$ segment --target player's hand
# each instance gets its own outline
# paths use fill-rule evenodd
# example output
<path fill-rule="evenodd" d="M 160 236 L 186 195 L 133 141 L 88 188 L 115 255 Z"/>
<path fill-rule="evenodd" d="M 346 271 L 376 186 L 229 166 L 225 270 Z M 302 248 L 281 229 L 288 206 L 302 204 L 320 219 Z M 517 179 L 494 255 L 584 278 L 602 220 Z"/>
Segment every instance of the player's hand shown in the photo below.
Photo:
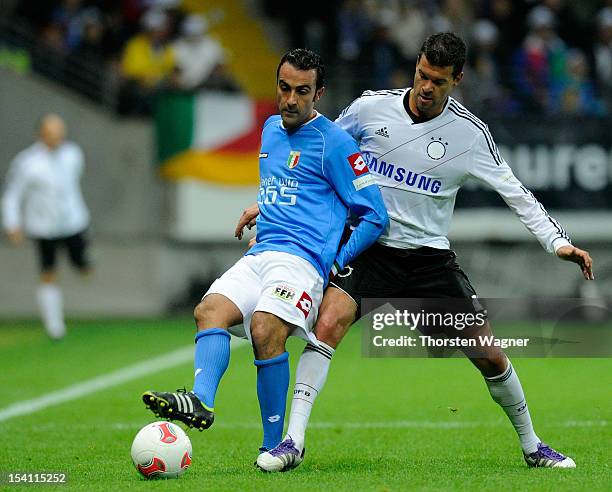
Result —
<path fill-rule="evenodd" d="M 14 245 L 18 245 L 22 244 L 24 240 L 24 236 L 21 230 L 19 229 L 14 229 L 16 230 L 7 231 L 7 236 L 10 242 Z"/>
<path fill-rule="evenodd" d="M 594 280 L 593 267 L 593 261 L 588 252 L 580 249 L 572 245 L 566 245 L 559 248 L 556 252 L 558 257 L 564 260 L 573 262 L 579 265 L 586 280 Z"/>
<path fill-rule="evenodd" d="M 244 210 L 240 218 L 235 230 L 235 237 L 241 240 L 243 236 L 243 231 L 245 226 L 250 230 L 256 223 L 256 219 L 259 214 L 259 209 L 257 204 L 253 204 Z M 250 244 L 249 248 L 252 246 Z"/>
<path fill-rule="evenodd" d="M 257 237 L 254 237 L 250 239 L 248 244 L 247 247 L 247 252 L 250 249 L 257 243 L 256 238 Z"/>

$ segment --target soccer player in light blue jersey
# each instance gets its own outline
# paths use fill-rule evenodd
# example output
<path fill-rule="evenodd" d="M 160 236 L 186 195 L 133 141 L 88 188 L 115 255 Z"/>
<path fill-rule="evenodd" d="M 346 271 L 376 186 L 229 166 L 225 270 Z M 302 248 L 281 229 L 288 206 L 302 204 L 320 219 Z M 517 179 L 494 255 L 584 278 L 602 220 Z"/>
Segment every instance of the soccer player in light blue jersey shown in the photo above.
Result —
<path fill-rule="evenodd" d="M 257 373 L 257 388 L 264 434 L 261 450 L 268 451 L 281 442 L 289 377 L 289 366 L 285 343 L 289 335 L 300 336 L 317 348 L 318 344 L 312 330 L 328 280 L 377 240 L 387 225 L 388 218 L 381 195 L 354 141 L 350 135 L 315 110 L 314 105 L 324 93 L 324 68 L 318 55 L 308 50 L 296 49 L 284 54 L 277 69 L 277 101 L 280 114 L 269 118 L 264 125 L 259 161 L 260 171 L 258 243 L 227 272 L 214 282 L 194 311 L 197 324 L 194 391 L 170 393 L 146 391 L 142 400 L 157 416 L 181 421 L 187 425 L 202 430 L 211 426 L 214 418 L 214 400 L 218 385 L 229 363 L 230 349 L 228 328 L 243 323 L 254 350 Z M 358 221 L 349 238 L 339 247 L 348 213 Z"/>

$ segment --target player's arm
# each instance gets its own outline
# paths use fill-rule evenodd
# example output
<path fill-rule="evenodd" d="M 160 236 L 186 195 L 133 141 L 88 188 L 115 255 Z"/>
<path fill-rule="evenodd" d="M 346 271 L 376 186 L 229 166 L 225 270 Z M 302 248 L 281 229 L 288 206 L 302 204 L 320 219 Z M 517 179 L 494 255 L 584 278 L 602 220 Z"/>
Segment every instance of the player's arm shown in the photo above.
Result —
<path fill-rule="evenodd" d="M 376 241 L 388 224 L 388 215 L 379 189 L 369 171 L 355 143 L 347 137 L 346 141 L 337 145 L 324 162 L 324 171 L 333 188 L 358 222 L 351 234 L 348 241 L 341 247 L 336 258 L 332 271 L 334 275 L 340 271 L 351 261 Z"/>
<path fill-rule="evenodd" d="M 20 244 L 24 238 L 21 223 L 21 215 L 20 211 L 21 203 L 27 184 L 24 168 L 20 160 L 16 159 L 12 163 L 7 174 L 6 181 L 6 187 L 2 199 L 2 217 L 4 229 L 10 242 L 14 244 Z"/>
<path fill-rule="evenodd" d="M 490 135 L 480 133 L 478 137 L 474 149 L 473 161 L 470 175 L 493 188 L 516 214 L 525 226 L 538 240 L 547 251 L 556 254 L 559 258 L 577 263 L 580 267 L 585 279 L 590 280 L 594 278 L 592 269 L 593 263 L 589 253 L 572 245 L 570 238 L 562 226 L 557 220 L 550 216 L 543 206 L 535 197 L 516 177 L 509 166 L 500 155 Z"/>

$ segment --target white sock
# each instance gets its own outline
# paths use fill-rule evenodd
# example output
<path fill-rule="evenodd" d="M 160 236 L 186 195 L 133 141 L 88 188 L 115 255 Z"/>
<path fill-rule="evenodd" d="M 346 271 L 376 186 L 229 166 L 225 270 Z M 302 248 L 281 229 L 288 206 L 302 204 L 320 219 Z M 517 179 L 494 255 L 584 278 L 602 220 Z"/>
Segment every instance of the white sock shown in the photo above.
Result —
<path fill-rule="evenodd" d="M 290 437 L 300 450 L 304 447 L 305 434 L 314 401 L 326 382 L 331 359 L 335 351 L 332 347 L 320 341 L 318 347 L 308 343 L 300 357 L 296 373 L 296 380 L 291 408 L 290 417 L 286 438 Z"/>
<path fill-rule="evenodd" d="M 37 298 L 44 326 L 47 333 L 52 339 L 60 339 L 65 335 L 66 330 L 63 313 L 63 297 L 60 289 L 55 283 L 44 283 L 39 285 L 37 292 Z"/>
<path fill-rule="evenodd" d="M 537 445 L 540 441 L 534 430 L 530 415 L 522 387 L 518 377 L 510 361 L 508 359 L 508 366 L 506 370 L 498 376 L 489 378 L 485 377 L 485 380 L 492 398 L 500 405 L 507 415 L 515 429 L 518 435 L 524 452 L 528 454 L 537 451 Z"/>

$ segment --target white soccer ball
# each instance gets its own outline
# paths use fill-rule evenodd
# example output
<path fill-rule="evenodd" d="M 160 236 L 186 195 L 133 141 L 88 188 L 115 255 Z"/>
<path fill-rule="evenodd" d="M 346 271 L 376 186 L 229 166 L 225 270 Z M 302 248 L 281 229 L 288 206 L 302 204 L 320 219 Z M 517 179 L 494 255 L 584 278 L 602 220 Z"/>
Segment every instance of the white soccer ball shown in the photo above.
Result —
<path fill-rule="evenodd" d="M 136 468 L 145 478 L 177 478 L 190 466 L 192 459 L 192 446 L 189 438 L 179 426 L 170 422 L 158 421 L 147 425 L 140 430 L 135 437 L 131 449 L 131 457 Z"/>

